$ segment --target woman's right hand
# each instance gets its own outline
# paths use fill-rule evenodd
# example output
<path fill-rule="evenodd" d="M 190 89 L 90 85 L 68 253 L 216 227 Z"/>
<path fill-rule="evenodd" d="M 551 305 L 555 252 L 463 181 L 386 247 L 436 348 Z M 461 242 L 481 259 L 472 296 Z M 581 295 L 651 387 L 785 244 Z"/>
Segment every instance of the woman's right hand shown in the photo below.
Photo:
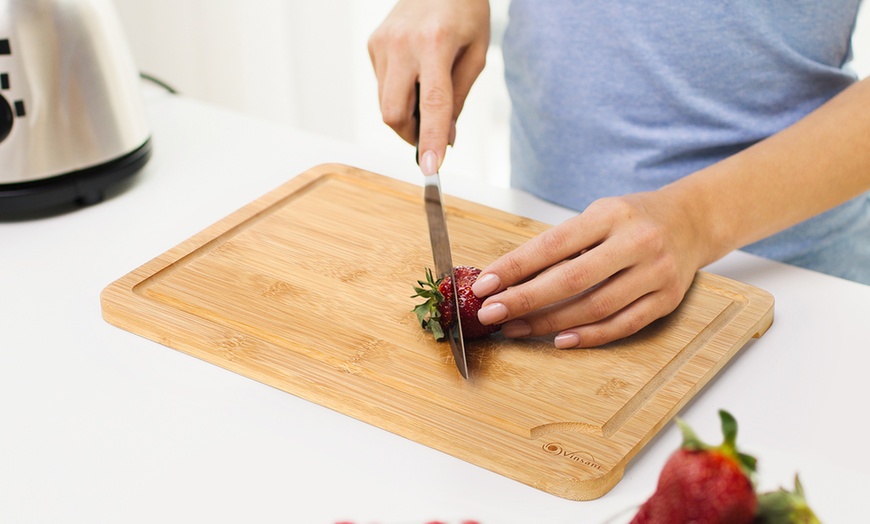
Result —
<path fill-rule="evenodd" d="M 384 122 L 405 140 L 418 146 L 421 170 L 427 175 L 436 172 L 443 161 L 447 146 L 454 142 L 456 121 L 472 85 L 484 67 L 490 35 L 490 10 L 488 0 L 400 0 L 385 20 L 369 38 L 368 48 L 378 83 L 380 107 Z M 419 137 L 414 112 L 417 103 L 415 86 L 420 83 L 420 108 Z"/>

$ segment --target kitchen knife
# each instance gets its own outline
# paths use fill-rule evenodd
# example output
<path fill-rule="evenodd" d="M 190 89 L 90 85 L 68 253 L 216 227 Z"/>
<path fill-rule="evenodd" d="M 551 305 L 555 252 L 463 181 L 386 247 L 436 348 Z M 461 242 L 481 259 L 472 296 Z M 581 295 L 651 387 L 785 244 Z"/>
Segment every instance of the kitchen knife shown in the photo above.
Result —
<path fill-rule="evenodd" d="M 424 202 L 427 218 L 437 280 L 450 275 L 453 290 L 452 305 L 455 312 L 455 322 L 453 328 L 445 331 L 458 369 L 463 378 L 468 379 L 468 368 L 464 341 L 461 326 L 457 292 L 445 214 L 438 171 L 431 175 L 424 175 Z M 417 129 L 417 142 L 419 139 L 420 120 L 419 103 L 419 83 L 415 87 L 417 96 L 414 113 Z M 417 143 L 416 157 L 419 166 L 419 144 Z"/>

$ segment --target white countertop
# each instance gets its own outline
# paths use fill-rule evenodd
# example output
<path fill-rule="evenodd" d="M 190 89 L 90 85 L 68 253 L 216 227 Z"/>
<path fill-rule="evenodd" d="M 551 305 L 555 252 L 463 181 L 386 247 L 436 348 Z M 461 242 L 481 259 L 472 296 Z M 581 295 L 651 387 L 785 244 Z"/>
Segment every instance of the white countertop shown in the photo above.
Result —
<path fill-rule="evenodd" d="M 681 439 L 672 423 L 630 463 L 621 482 L 602 499 L 586 502 L 564 500 L 111 326 L 102 320 L 98 295 L 107 284 L 303 171 L 322 163 L 339 162 L 419 183 L 410 145 L 407 158 L 394 158 L 228 112 L 182 97 L 150 92 L 147 102 L 154 131 L 154 156 L 129 189 L 101 204 L 68 214 L 30 221 L 0 223 L 0 522 L 243 522 L 395 524 L 472 520 L 485 524 L 540 523 L 596 523 L 643 500 L 653 491 L 660 468 Z M 812 505 L 826 523 L 851 522 L 866 511 L 865 493 L 870 489 L 870 455 L 865 451 L 870 360 L 870 287 L 734 252 L 707 270 L 767 289 L 776 297 L 775 323 L 764 337 L 751 342 L 680 414 L 707 440 L 719 441 L 718 408 L 730 410 L 740 422 L 739 444 L 759 458 L 761 487 L 792 486 L 792 475 L 799 471 Z M 444 172 L 444 192 L 552 224 L 573 214 L 514 190 L 470 185 L 459 173 Z"/>

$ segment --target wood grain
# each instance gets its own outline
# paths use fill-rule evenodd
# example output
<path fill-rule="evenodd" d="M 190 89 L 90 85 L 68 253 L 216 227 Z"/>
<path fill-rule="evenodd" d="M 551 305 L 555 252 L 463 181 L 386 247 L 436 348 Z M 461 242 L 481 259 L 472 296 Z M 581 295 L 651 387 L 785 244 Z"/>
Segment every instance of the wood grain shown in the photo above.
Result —
<path fill-rule="evenodd" d="M 509 340 L 499 336 L 469 344 L 470 380 L 461 379 L 446 343 L 435 343 L 413 318 L 412 286 L 432 261 L 420 187 L 347 166 L 323 165 L 309 170 L 109 285 L 100 296 L 105 320 L 124 329 L 556 495 L 578 501 L 601 497 L 619 481 L 628 462 L 752 337 L 762 336 L 773 320 L 773 297 L 754 287 L 700 271 L 679 309 L 632 337 L 594 350 L 554 350 L 551 339 Z M 446 200 L 454 263 L 482 267 L 550 226 L 449 196 Z"/>

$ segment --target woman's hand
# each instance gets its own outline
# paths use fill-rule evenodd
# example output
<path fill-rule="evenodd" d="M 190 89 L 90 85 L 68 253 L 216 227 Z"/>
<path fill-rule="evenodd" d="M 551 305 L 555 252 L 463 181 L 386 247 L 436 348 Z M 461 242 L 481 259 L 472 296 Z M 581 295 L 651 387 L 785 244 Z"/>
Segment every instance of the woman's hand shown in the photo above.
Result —
<path fill-rule="evenodd" d="M 472 85 L 484 67 L 490 35 L 490 12 L 488 0 L 400 0 L 386 19 L 370 37 L 368 48 L 378 82 L 380 106 L 384 122 L 411 144 L 417 143 L 421 154 L 420 165 L 425 174 L 434 174 L 443 161 L 448 143 L 452 144 L 455 138 L 455 124 Z M 420 111 L 419 138 L 414 111 L 416 104 L 415 84 L 420 82 Z"/>
<path fill-rule="evenodd" d="M 486 267 L 472 289 L 480 297 L 490 295 L 478 315 L 484 324 L 501 323 L 505 336 L 538 336 L 556 332 L 556 347 L 593 347 L 627 336 L 676 309 L 691 284 L 695 271 L 730 252 L 785 229 L 870 190 L 870 110 L 870 77 L 853 85 L 796 123 L 740 152 L 652 192 L 607 198 L 594 202 L 583 213 L 542 234 Z"/>
<path fill-rule="evenodd" d="M 501 257 L 485 268 L 472 289 L 480 297 L 489 295 L 478 315 L 483 324 L 502 323 L 502 332 L 509 337 L 539 336 L 556 333 L 555 344 L 557 348 L 594 347 L 630 335 L 676 308 L 690 286 L 697 270 L 708 261 L 706 239 L 697 221 L 698 211 L 666 190 L 602 199 L 591 204 L 583 213 L 537 236 L 515 250 Z"/>

